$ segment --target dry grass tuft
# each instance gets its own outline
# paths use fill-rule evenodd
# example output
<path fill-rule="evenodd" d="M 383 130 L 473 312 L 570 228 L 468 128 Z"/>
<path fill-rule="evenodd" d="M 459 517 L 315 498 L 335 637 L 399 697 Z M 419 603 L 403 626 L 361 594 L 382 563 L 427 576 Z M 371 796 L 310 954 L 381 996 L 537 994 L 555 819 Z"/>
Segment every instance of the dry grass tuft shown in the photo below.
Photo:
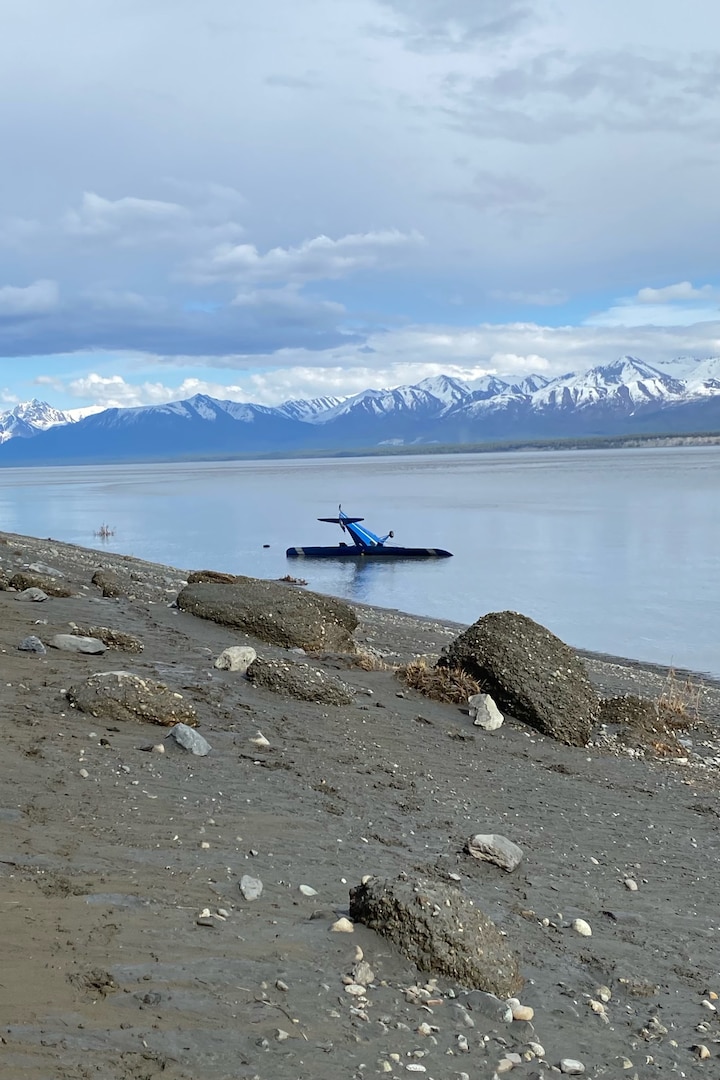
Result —
<path fill-rule="evenodd" d="M 664 686 L 656 701 L 659 720 L 666 729 L 675 730 L 686 730 L 700 721 L 700 705 L 703 688 L 702 684 L 691 682 L 689 678 L 680 680 L 672 667 L 668 672 Z"/>
<path fill-rule="evenodd" d="M 390 666 L 379 656 L 371 652 L 363 650 L 359 650 L 352 658 L 352 662 L 353 666 L 365 671 L 381 671 L 388 670 Z"/>
<path fill-rule="evenodd" d="M 425 660 L 419 659 L 397 669 L 397 676 L 411 688 L 417 690 L 427 697 L 442 703 L 465 705 L 470 696 L 481 692 L 482 688 L 476 680 L 464 670 L 450 667 L 430 667 Z"/>

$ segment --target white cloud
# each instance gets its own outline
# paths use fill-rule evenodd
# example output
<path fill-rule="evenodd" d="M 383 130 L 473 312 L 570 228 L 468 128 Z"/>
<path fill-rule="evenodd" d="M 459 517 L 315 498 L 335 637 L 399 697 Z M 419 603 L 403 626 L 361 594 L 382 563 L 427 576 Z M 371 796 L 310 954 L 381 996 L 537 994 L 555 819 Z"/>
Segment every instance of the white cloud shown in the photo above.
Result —
<path fill-rule="evenodd" d="M 684 281 L 658 288 L 646 287 L 640 289 L 636 295 L 635 300 L 640 303 L 654 304 L 678 301 L 686 301 L 690 300 L 720 298 L 720 289 L 708 284 L 698 287 L 693 286 L 690 281 Z"/>
<path fill-rule="evenodd" d="M 31 315 L 47 313 L 56 309 L 59 303 L 59 290 L 56 282 L 48 279 L 40 279 L 25 287 L 20 287 L 7 285 L 0 287 L 0 315 Z"/>
<path fill-rule="evenodd" d="M 162 243 L 200 246 L 239 238 L 244 232 L 243 227 L 235 221 L 215 220 L 219 208 L 226 207 L 236 209 L 241 197 L 232 189 L 213 184 L 205 191 L 205 200 L 195 205 L 129 196 L 113 200 L 92 192 L 84 192 L 79 207 L 66 212 L 60 222 L 60 230 L 69 237 L 88 241 L 112 243 L 120 247 L 136 247 Z"/>
<path fill-rule="evenodd" d="M 199 283 L 206 283 L 223 280 L 249 284 L 285 284 L 302 285 L 311 281 L 340 279 L 356 271 L 389 264 L 399 256 L 421 245 L 424 239 L 417 233 L 404 233 L 396 229 L 356 234 L 348 234 L 335 240 L 323 235 L 305 241 L 297 247 L 274 247 L 262 255 L 254 244 L 221 244 L 206 257 L 195 262 L 188 272 L 189 279 Z"/>

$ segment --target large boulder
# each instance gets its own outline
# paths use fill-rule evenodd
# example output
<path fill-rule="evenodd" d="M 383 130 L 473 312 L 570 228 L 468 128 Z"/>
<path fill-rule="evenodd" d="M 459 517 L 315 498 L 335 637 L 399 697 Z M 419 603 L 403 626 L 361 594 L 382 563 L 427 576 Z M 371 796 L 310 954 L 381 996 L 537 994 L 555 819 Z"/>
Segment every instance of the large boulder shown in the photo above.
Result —
<path fill-rule="evenodd" d="M 513 611 L 491 613 L 478 620 L 448 646 L 439 665 L 467 670 L 491 696 L 502 711 L 554 738 L 571 745 L 586 745 L 598 716 L 599 701 L 582 663 L 572 650 L 548 630 L 528 617 Z"/>
<path fill-rule="evenodd" d="M 71 705 L 92 716 L 117 721 L 131 720 L 171 726 L 181 722 L 189 726 L 196 726 L 197 719 L 194 707 L 178 693 L 171 690 L 163 683 L 125 671 L 111 671 L 93 674 L 82 682 L 68 689 L 67 697 Z"/>
<path fill-rule="evenodd" d="M 247 679 L 255 685 L 297 700 L 337 706 L 353 703 L 355 695 L 354 690 L 336 677 L 327 674 L 307 664 L 288 660 L 256 658 L 247 669 Z"/>
<path fill-rule="evenodd" d="M 486 991 L 505 999 L 517 993 L 523 985 L 517 958 L 493 922 L 457 889 L 440 884 L 402 877 L 396 880 L 372 878 L 350 891 L 350 914 L 352 919 L 366 925 L 394 943 L 399 950 L 420 969 L 451 979 L 468 988 Z"/>
<path fill-rule="evenodd" d="M 197 616 L 241 630 L 253 637 L 284 648 L 300 647 L 308 651 L 355 651 L 352 634 L 358 624 L 357 617 L 350 607 L 341 601 L 310 592 L 302 592 L 287 584 L 239 576 L 233 584 L 206 582 L 190 584 L 181 591 L 177 600 L 178 607 Z"/>
<path fill-rule="evenodd" d="M 119 576 L 113 571 L 101 568 L 93 573 L 92 583 L 101 589 L 103 597 L 116 599 L 125 595 L 125 590 Z"/>

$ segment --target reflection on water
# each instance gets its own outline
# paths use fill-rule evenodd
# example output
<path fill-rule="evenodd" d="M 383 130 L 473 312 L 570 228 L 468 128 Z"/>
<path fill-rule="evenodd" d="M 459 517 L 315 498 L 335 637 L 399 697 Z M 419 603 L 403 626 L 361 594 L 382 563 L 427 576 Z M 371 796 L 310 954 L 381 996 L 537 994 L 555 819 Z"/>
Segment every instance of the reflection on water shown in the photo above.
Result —
<path fill-rule="evenodd" d="M 490 610 L 512 609 L 531 615 L 573 645 L 720 674 L 720 501 L 718 494 L 719 447 L 683 449 L 470 455 L 276 462 L 234 462 L 0 470 L 0 528 L 100 548 L 95 532 L 106 521 L 116 532 L 102 548 L 188 569 L 216 569 L 270 578 L 293 574 L 307 578 L 311 589 L 368 603 L 468 623 Z M 444 547 L 455 553 L 453 559 L 380 562 L 369 560 L 286 560 L 285 548 L 337 542 L 338 528 L 315 520 L 335 514 L 339 502 L 350 515 L 364 516 L 373 532 L 395 531 L 395 544 Z"/>

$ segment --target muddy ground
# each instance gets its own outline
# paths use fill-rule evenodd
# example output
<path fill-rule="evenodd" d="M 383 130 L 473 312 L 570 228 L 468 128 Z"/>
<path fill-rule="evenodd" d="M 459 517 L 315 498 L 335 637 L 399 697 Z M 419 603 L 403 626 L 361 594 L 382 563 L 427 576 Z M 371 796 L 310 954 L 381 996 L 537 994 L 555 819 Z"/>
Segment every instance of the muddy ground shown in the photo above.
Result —
<path fill-rule="evenodd" d="M 698 698 L 705 724 L 690 733 L 687 752 L 670 758 L 628 749 L 607 735 L 583 750 L 559 745 L 508 719 L 496 733 L 473 727 L 466 709 L 434 703 L 402 685 L 391 670 L 345 670 L 339 673 L 359 690 L 355 705 L 335 708 L 291 701 L 252 687 L 243 676 L 213 668 L 213 659 L 228 645 L 251 643 L 262 657 L 283 652 L 172 607 L 187 572 L 59 543 L 0 534 L 0 569 L 9 573 L 38 559 L 63 571 L 74 595 L 31 604 L 0 590 L 0 918 L 0 1077 L 124 1080 L 322 1080 L 417 1073 L 431 1080 L 491 1078 L 502 1058 L 517 1052 L 516 1078 L 555 1075 L 564 1059 L 576 1059 L 590 1077 L 720 1076 L 720 1024 L 713 994 L 720 993 L 719 687 L 705 679 Z M 526 984 L 519 998 L 536 1012 L 532 1021 L 506 1024 L 484 1014 L 476 997 L 440 978 L 425 1005 L 405 990 L 429 981 L 380 937 L 359 924 L 347 935 L 329 929 L 348 908 L 348 890 L 367 874 L 392 877 L 402 873 L 456 884 L 499 925 L 519 954 Z M 182 751 L 147 752 L 167 734 L 157 726 L 103 723 L 69 708 L 63 691 L 92 672 L 121 669 L 160 678 L 193 701 L 212 754 L 198 759 Z M 357 638 L 395 664 L 438 651 L 458 633 L 458 626 L 360 606 Z M 139 656 L 110 650 L 101 658 L 49 650 L 43 656 L 17 651 L 23 637 L 66 632 L 70 624 L 107 626 L 136 635 L 146 646 Z M 584 656 L 600 692 L 660 694 L 667 672 L 613 658 Z M 512 875 L 463 853 L 464 841 L 475 833 L 501 833 L 521 846 L 525 859 Z M 376 974 L 364 1004 L 344 991 L 358 945 Z M 109 600 L 90 581 L 98 566 L 116 568 L 129 595 Z M 261 898 L 247 902 L 238 887 L 243 874 L 263 881 Z M 592 936 L 581 936 L 570 925 L 578 917 L 590 924 Z M 249 741 L 260 730 L 271 744 L 262 751 Z"/>

